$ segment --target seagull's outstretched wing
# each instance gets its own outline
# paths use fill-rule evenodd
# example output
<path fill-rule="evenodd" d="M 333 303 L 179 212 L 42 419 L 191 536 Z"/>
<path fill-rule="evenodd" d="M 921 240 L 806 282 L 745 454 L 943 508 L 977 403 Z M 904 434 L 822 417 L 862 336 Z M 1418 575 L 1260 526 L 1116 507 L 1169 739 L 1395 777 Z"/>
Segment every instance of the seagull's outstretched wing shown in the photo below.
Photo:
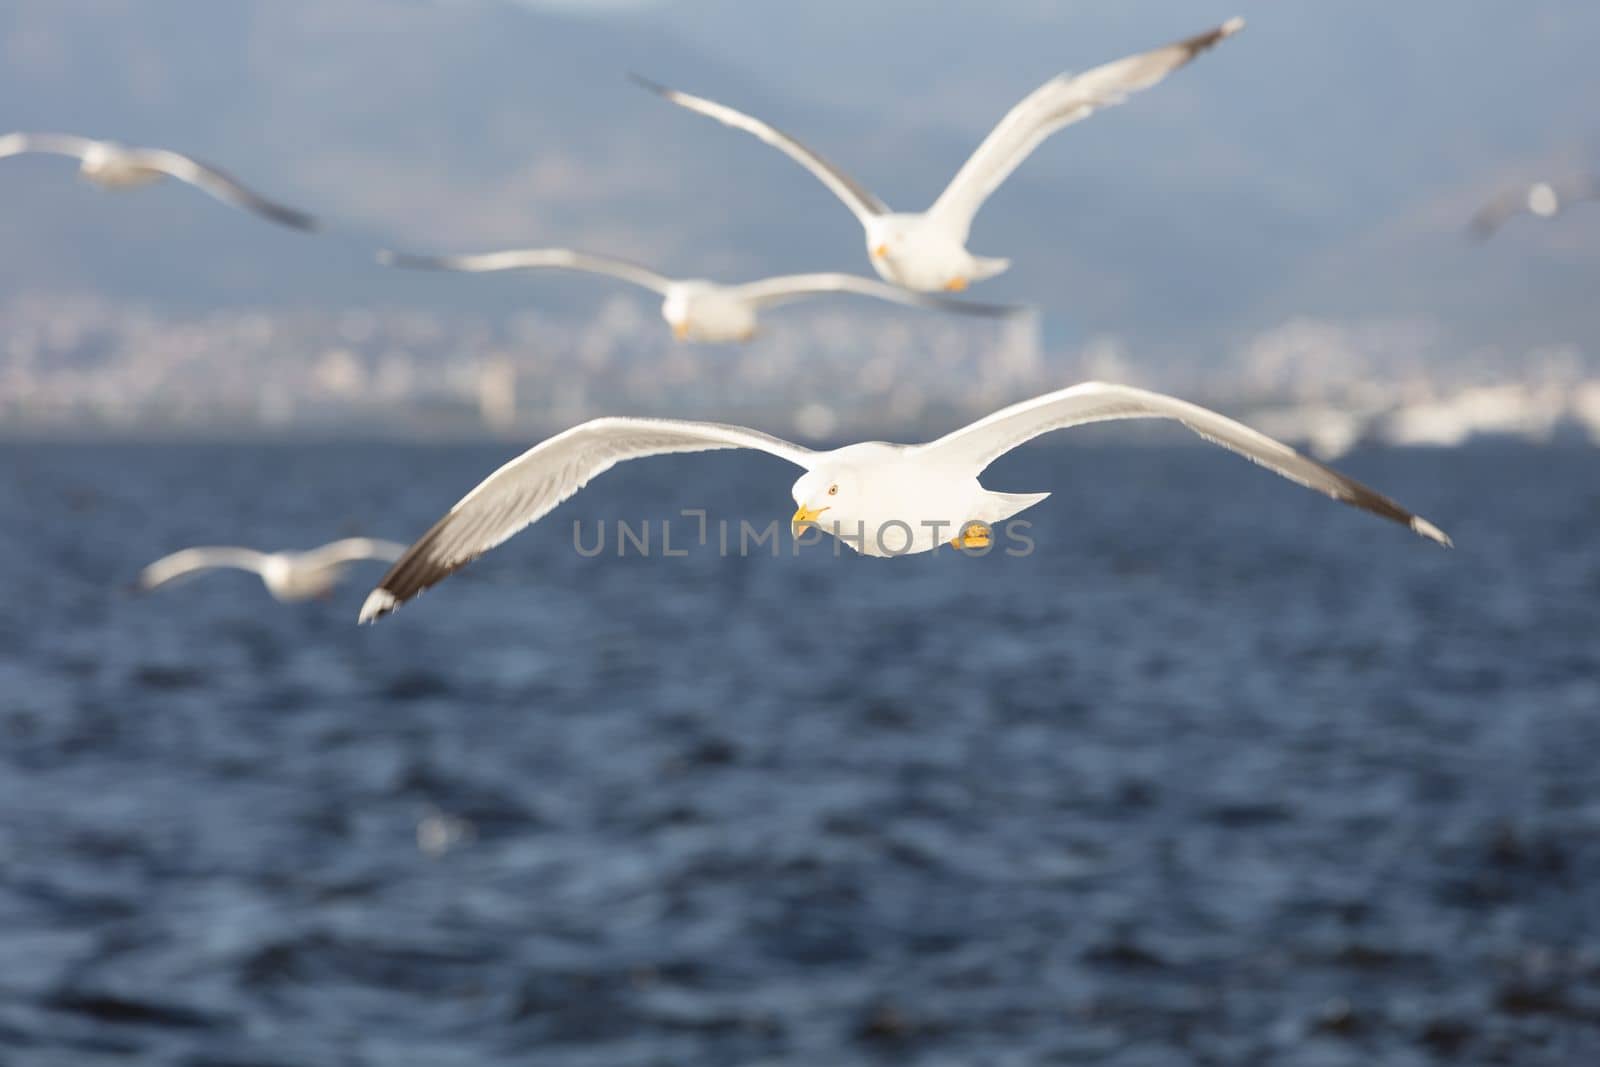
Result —
<path fill-rule="evenodd" d="M 682 107 L 698 112 L 731 127 L 743 130 L 783 152 L 808 170 L 828 187 L 864 225 L 872 217 L 888 213 L 889 209 L 881 200 L 854 179 L 817 153 L 789 135 L 759 120 L 725 105 L 671 89 L 635 75 L 629 75 L 635 83 Z"/>
<path fill-rule="evenodd" d="M 251 211 L 279 224 L 305 231 L 317 230 L 318 223 L 312 216 L 267 199 L 222 170 L 199 162 L 182 154 L 164 149 L 139 148 L 129 150 L 129 158 L 138 165 L 157 170 L 201 189 L 220 201 Z"/>
<path fill-rule="evenodd" d="M 1600 175 L 1582 175 L 1554 184 L 1562 201 L 1567 203 L 1600 200 Z"/>
<path fill-rule="evenodd" d="M 137 581 L 139 591 L 149 591 L 179 579 L 188 577 L 206 570 L 222 568 L 241 569 L 260 574 L 268 555 L 252 549 L 236 547 L 195 547 L 176 552 L 151 563 L 142 570 Z"/>
<path fill-rule="evenodd" d="M 492 272 L 506 270 L 551 268 L 598 274 L 621 279 L 662 294 L 671 286 L 672 280 L 648 269 L 624 260 L 587 254 L 567 249 L 547 248 L 514 250 L 475 254 L 436 256 L 413 255 L 385 250 L 378 253 L 379 263 L 406 268 L 466 272 Z"/>
<path fill-rule="evenodd" d="M 1168 46 L 1102 65 L 1079 75 L 1063 74 L 1045 83 L 1013 107 L 973 153 L 928 212 L 966 236 L 972 219 L 987 198 L 1040 143 L 1051 134 L 1100 110 L 1123 102 L 1130 93 L 1153 86 L 1194 57 L 1242 29 L 1245 21 L 1236 17 L 1214 29 Z"/>
<path fill-rule="evenodd" d="M 81 159 L 90 146 L 96 143 L 91 139 L 69 134 L 13 132 L 0 137 L 0 158 L 34 152 L 68 156 Z"/>
<path fill-rule="evenodd" d="M 620 462 L 657 455 L 736 448 L 758 449 L 808 469 L 813 452 L 801 446 L 739 426 L 672 420 L 607 417 L 586 422 L 545 441 L 500 468 L 471 491 L 410 548 L 370 594 L 361 609 L 359 622 L 370 622 L 385 615 L 544 516 L 594 478 Z"/>
<path fill-rule="evenodd" d="M 929 296 L 872 279 L 845 273 L 818 273 L 775 277 L 734 287 L 733 292 L 759 306 L 770 306 L 811 295 L 833 293 L 851 293 L 916 307 L 989 317 L 997 317 L 1018 314 L 1031 310 L 1023 306 L 974 303 Z"/>
<path fill-rule="evenodd" d="M 1519 189 L 1503 191 L 1482 207 L 1473 217 L 1468 226 L 1468 234 L 1481 241 L 1488 240 L 1513 217 L 1526 211 L 1527 189 Z"/>
<path fill-rule="evenodd" d="M 947 462 L 970 465 L 979 472 L 999 457 L 1031 439 L 1051 431 L 1099 421 L 1150 418 L 1177 420 L 1206 440 L 1235 452 L 1290 480 L 1348 504 L 1410 527 L 1415 532 L 1448 547 L 1452 541 L 1431 523 L 1371 489 L 1230 418 L 1170 396 L 1121 385 L 1088 382 L 1013 405 L 915 450 L 921 454 Z"/>
<path fill-rule="evenodd" d="M 393 563 L 404 554 L 407 547 L 396 542 L 369 538 L 356 537 L 339 540 L 301 554 L 300 560 L 310 567 L 318 568 L 370 560 L 380 560 Z"/>

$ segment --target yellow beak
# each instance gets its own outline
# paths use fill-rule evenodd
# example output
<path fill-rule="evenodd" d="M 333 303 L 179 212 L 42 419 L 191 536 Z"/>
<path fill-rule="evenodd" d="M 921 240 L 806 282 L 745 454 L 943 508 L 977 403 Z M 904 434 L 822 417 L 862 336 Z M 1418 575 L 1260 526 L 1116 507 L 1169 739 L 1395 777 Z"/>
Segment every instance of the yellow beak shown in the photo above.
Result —
<path fill-rule="evenodd" d="M 688 338 L 689 331 L 689 327 L 686 321 L 680 321 L 673 324 L 672 328 L 675 338 L 681 341 Z"/>
<path fill-rule="evenodd" d="M 813 524 L 829 507 L 824 507 L 813 511 L 802 504 L 793 515 L 791 528 L 793 536 L 798 536 L 804 528 Z"/>
<path fill-rule="evenodd" d="M 880 244 L 872 249 L 871 254 L 874 258 L 883 258 L 887 256 L 888 248 L 886 244 Z"/>

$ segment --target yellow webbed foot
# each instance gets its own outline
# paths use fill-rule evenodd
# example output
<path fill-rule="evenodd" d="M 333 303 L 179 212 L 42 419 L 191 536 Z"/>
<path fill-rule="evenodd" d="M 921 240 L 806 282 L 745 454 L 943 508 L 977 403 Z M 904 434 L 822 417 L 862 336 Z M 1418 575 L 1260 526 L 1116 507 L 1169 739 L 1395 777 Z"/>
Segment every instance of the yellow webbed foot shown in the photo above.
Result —
<path fill-rule="evenodd" d="M 978 522 L 970 522 L 964 526 L 961 532 L 949 542 L 952 547 L 959 549 L 968 549 L 989 548 L 993 542 L 990 528 L 985 524 Z"/>
<path fill-rule="evenodd" d="M 965 290 L 968 285 L 967 279 L 963 277 L 956 277 L 948 281 L 944 287 L 946 291 L 957 292 Z"/>

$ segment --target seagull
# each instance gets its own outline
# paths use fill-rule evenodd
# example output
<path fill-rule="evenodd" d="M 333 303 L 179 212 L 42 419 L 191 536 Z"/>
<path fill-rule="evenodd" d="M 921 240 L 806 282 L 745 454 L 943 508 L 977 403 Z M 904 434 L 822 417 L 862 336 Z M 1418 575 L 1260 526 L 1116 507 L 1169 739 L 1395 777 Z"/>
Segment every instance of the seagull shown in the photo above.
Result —
<path fill-rule="evenodd" d="M 1007 270 L 1009 259 L 975 256 L 965 248 L 973 218 L 985 201 L 1047 136 L 1104 108 L 1121 103 L 1129 93 L 1153 86 L 1199 54 L 1242 29 L 1245 21 L 1236 17 L 1214 29 L 1171 45 L 1100 66 L 1080 75 L 1063 74 L 1045 83 L 1012 108 L 971 156 L 929 210 L 918 213 L 891 211 L 880 199 L 823 157 L 782 131 L 725 105 L 673 90 L 634 75 L 632 80 L 671 102 L 748 132 L 788 155 L 818 178 L 849 208 L 863 226 L 872 265 L 883 279 L 917 291 L 958 290 Z"/>
<path fill-rule="evenodd" d="M 927 297 L 863 277 L 840 273 L 819 273 L 774 277 L 740 285 L 726 285 L 702 279 L 671 279 L 630 262 L 563 249 L 550 248 L 502 251 L 473 255 L 427 257 L 384 251 L 378 254 L 379 262 L 402 267 L 473 272 L 488 272 L 512 269 L 555 268 L 606 275 L 628 281 L 663 295 L 661 313 L 678 339 L 706 342 L 749 341 L 755 334 L 760 309 L 818 294 L 852 293 L 912 306 L 991 317 L 1015 314 L 1026 309 L 1016 306 L 986 305 Z"/>
<path fill-rule="evenodd" d="M 406 546 L 393 542 L 363 538 L 346 538 L 309 551 L 267 553 L 240 547 L 198 547 L 185 549 L 162 558 L 144 568 L 137 581 L 138 591 L 148 591 L 204 571 L 223 568 L 241 569 L 256 573 L 274 598 L 282 602 L 327 598 L 343 576 L 347 565 L 360 561 L 377 560 L 393 563 L 403 555 Z"/>
<path fill-rule="evenodd" d="M 311 216 L 266 199 L 222 171 L 175 152 L 156 148 L 139 148 L 67 134 L 14 132 L 0 137 L 0 158 L 30 153 L 63 155 L 80 159 L 80 176 L 103 189 L 139 188 L 168 176 L 198 187 L 218 200 L 256 213 L 285 226 L 310 231 L 318 225 Z"/>
<path fill-rule="evenodd" d="M 1393 521 L 1448 548 L 1451 539 L 1431 523 L 1363 485 L 1234 420 L 1177 398 L 1123 385 L 1088 382 L 1015 404 L 932 442 L 914 446 L 869 442 L 818 452 L 748 428 L 723 424 L 647 418 L 605 417 L 586 422 L 544 441 L 501 467 L 465 496 L 403 555 L 368 596 L 358 616 L 363 624 L 381 618 L 547 514 L 595 477 L 622 461 L 658 455 L 735 448 L 761 450 L 805 471 L 793 485 L 795 537 L 814 525 L 868 556 L 893 556 L 931 551 L 947 544 L 959 549 L 990 548 L 991 527 L 1046 499 L 1048 493 L 1000 493 L 983 488 L 978 477 L 992 462 L 1026 442 L 1054 430 L 1110 419 L 1175 419 L 1206 440 L 1240 454 L 1290 480 Z"/>
<path fill-rule="evenodd" d="M 1526 213 L 1542 218 L 1553 218 L 1570 205 L 1582 201 L 1600 200 L 1600 177 L 1576 177 L 1560 182 L 1540 181 L 1526 187 L 1506 191 L 1485 205 L 1474 217 L 1470 224 L 1470 233 L 1481 240 L 1489 239 L 1512 217 Z"/>

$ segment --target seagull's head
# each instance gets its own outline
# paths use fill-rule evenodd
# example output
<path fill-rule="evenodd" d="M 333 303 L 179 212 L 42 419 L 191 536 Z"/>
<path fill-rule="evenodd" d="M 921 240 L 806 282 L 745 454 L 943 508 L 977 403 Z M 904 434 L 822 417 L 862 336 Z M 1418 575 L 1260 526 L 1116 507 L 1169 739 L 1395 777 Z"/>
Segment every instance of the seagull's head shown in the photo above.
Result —
<path fill-rule="evenodd" d="M 681 341 L 689 338 L 691 330 L 691 321 L 690 294 L 679 287 L 673 287 L 667 292 L 661 307 L 661 315 L 671 328 L 676 339 Z"/>
<path fill-rule="evenodd" d="M 873 217 L 867 221 L 865 228 L 867 248 L 876 268 L 889 265 L 903 256 L 913 228 L 912 217 L 894 214 L 886 214 Z"/>
<path fill-rule="evenodd" d="M 792 488 L 792 495 L 797 507 L 791 526 L 792 532 L 797 538 L 807 526 L 816 525 L 853 527 L 859 516 L 855 514 L 858 497 L 853 491 L 855 480 L 849 471 L 836 467 L 820 466 L 808 472 L 795 482 Z M 821 519 L 825 512 L 828 516 L 826 521 Z"/>

